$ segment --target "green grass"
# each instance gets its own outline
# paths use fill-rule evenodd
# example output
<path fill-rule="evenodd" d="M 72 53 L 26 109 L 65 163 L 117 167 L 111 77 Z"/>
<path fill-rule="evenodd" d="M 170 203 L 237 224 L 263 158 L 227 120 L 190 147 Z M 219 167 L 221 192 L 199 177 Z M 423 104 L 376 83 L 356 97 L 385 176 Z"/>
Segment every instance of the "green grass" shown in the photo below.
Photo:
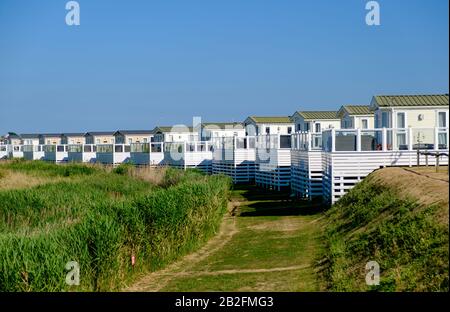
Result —
<path fill-rule="evenodd" d="M 327 213 L 328 223 L 326 232 L 328 244 L 325 254 L 328 260 L 328 267 L 325 273 L 325 278 L 329 283 L 330 290 L 339 291 L 367 291 L 371 290 L 386 291 L 449 291 L 448 268 L 449 253 L 448 248 L 448 225 L 440 222 L 438 216 L 442 209 L 449 208 L 436 205 L 423 207 L 417 204 L 415 200 L 402 198 L 393 190 L 373 181 L 370 175 L 346 195 Z M 367 286 L 365 282 L 365 264 L 369 261 L 377 261 L 380 265 L 381 277 L 379 286 Z"/>
<path fill-rule="evenodd" d="M 195 171 L 168 170 L 162 188 L 144 181 L 132 178 L 123 171 L 106 172 L 99 167 L 72 164 L 63 166 L 39 162 L 16 161 L 0 165 L 1 170 L 19 171 L 27 174 L 63 178 L 60 182 L 43 184 L 32 188 L 0 191 L 0 291 L 102 291 L 117 290 L 140 274 L 161 268 L 183 255 L 199 247 L 216 232 L 226 208 L 230 183 L 228 178 L 221 176 L 208 177 Z M 65 266 L 68 261 L 77 261 L 81 266 L 80 286 L 67 286 L 65 282 L 66 271 Z M 130 259 L 133 254 L 136 258 L 136 265 L 132 268 Z"/>
<path fill-rule="evenodd" d="M 320 206 L 308 203 L 291 200 L 287 194 L 259 190 L 253 187 L 239 187 L 232 192 L 234 200 L 239 200 L 244 203 L 239 208 L 236 218 L 237 233 L 221 248 L 202 260 L 189 267 L 185 275 L 175 276 L 161 291 L 317 291 L 324 288 L 315 271 L 319 255 L 322 253 L 322 224 L 319 219 L 323 216 L 323 211 Z M 269 271 L 273 269 L 299 266 L 305 268 L 283 271 Z M 255 273 L 244 271 L 264 269 L 268 271 Z M 219 273 L 224 270 L 233 270 L 233 273 Z M 201 275 L 205 271 L 215 275 Z"/>
<path fill-rule="evenodd" d="M 14 159 L 5 164 L 1 164 L 3 168 L 22 172 L 40 176 L 60 176 L 67 177 L 71 176 L 90 175 L 96 173 L 101 169 L 86 165 L 73 163 L 71 164 L 55 166 L 55 164 L 50 163 L 42 161 L 26 161 L 22 159 Z"/>
<path fill-rule="evenodd" d="M 192 276 L 175 279 L 167 286 L 160 291 L 174 291 L 181 292 L 200 291 L 198 292 L 207 291 L 235 292 L 238 291 L 266 291 L 289 292 L 314 291 L 318 289 L 315 275 L 308 269 L 280 272 L 252 273 L 240 273 L 205 276 Z"/>
<path fill-rule="evenodd" d="M 308 225 L 309 220 L 311 220 L 315 217 L 283 217 L 263 217 L 239 218 L 238 224 L 239 232 L 230 243 L 225 246 L 219 253 L 213 255 L 198 265 L 212 271 L 232 269 L 236 268 L 243 269 L 250 269 L 255 268 L 268 269 L 276 267 L 281 267 L 299 265 L 309 261 L 314 250 L 317 245 L 311 244 L 316 238 L 315 228 Z M 271 230 L 271 228 L 285 223 L 294 223 L 296 228 L 291 231 L 275 230 Z"/>

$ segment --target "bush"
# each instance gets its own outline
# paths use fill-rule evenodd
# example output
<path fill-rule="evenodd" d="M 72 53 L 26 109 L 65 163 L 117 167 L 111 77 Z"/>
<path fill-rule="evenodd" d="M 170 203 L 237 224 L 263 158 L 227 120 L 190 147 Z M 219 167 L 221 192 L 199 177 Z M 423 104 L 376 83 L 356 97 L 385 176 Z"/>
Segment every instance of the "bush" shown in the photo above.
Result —
<path fill-rule="evenodd" d="M 230 179 L 220 176 L 204 176 L 196 172 L 170 171 L 168 179 L 173 181 L 171 177 L 177 176 L 178 182 L 166 188 L 159 188 L 141 180 L 115 173 L 109 173 L 96 169 L 95 174 L 84 177 L 84 171 L 76 169 L 72 174 L 81 174 L 80 178 L 18 190 L 0 191 L 0 291 L 104 291 L 119 290 L 125 284 L 141 273 L 161 268 L 183 255 L 197 248 L 216 232 L 226 209 Z M 80 286 L 68 286 L 65 282 L 66 273 L 65 266 L 68 261 L 77 261 L 81 268 Z M 52 173 L 61 171 L 45 164 L 22 165 L 16 170 L 27 170 L 35 172 L 39 166 Z M 133 254 L 136 258 L 136 265 L 132 267 L 130 259 Z"/>
<path fill-rule="evenodd" d="M 132 165 L 127 163 L 123 163 L 116 167 L 112 170 L 113 173 L 121 175 L 125 175 L 129 174 L 130 170 L 134 167 Z"/>

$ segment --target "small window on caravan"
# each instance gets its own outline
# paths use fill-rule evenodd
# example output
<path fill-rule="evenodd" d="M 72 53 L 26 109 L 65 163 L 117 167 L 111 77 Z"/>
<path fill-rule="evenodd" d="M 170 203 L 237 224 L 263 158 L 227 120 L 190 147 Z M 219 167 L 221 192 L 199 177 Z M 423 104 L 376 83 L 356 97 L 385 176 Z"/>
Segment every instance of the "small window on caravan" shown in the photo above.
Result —
<path fill-rule="evenodd" d="M 321 131 L 321 124 L 320 123 L 316 123 L 315 126 L 315 131 L 316 133 L 320 133 Z"/>
<path fill-rule="evenodd" d="M 442 128 L 446 128 L 447 126 L 447 112 L 438 112 L 438 127 Z"/>
<path fill-rule="evenodd" d="M 398 113 L 397 114 L 397 128 L 406 128 L 405 112 L 404 114 L 404 112 L 400 112 Z"/>
<path fill-rule="evenodd" d="M 362 119 L 361 122 L 361 128 L 364 129 L 368 129 L 368 120 L 366 119 Z"/>
<path fill-rule="evenodd" d="M 387 112 L 382 112 L 381 119 L 381 126 L 384 128 L 389 128 L 389 113 Z"/>

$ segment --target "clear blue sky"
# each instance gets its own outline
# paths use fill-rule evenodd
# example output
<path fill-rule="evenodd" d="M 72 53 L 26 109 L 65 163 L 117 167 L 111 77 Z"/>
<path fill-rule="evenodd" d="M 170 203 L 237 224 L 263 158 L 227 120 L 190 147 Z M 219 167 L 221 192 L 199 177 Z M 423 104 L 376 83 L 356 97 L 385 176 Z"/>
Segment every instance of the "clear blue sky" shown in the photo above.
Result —
<path fill-rule="evenodd" d="M 433 93 L 447 93 L 449 81 L 448 0 L 381 0 L 381 27 L 368 27 L 365 23 L 365 0 L 147 0 L 143 1 L 79 0 L 81 11 L 81 25 L 69 27 L 65 23 L 65 0 L 0 0 L 0 132 L 66 132 L 91 130 L 150 129 L 156 125 L 191 124 L 193 116 L 202 116 L 204 121 L 242 121 L 247 115 L 289 115 L 298 110 L 334 110 L 345 104 L 367 104 L 374 94 Z"/>

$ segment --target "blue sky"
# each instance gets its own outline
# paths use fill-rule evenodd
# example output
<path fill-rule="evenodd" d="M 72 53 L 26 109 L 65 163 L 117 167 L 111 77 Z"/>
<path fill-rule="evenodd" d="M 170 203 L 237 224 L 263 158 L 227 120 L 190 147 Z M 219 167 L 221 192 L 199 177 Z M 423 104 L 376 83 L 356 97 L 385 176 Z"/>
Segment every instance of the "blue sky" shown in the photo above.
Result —
<path fill-rule="evenodd" d="M 1 0 L 0 5 L 0 132 L 61 132 L 126 129 L 150 129 L 157 125 L 191 124 L 193 116 L 201 116 L 204 121 L 242 121 L 248 115 L 288 115 L 297 110 L 334 110 L 345 104 L 367 104 L 374 94 L 447 93 L 449 81 L 448 0 L 380 0 L 382 26 L 370 27 L 365 24 L 365 0 L 147 0 L 143 1 L 79 0 L 81 11 L 81 25 L 69 27 L 65 23 L 65 0 Z"/>

